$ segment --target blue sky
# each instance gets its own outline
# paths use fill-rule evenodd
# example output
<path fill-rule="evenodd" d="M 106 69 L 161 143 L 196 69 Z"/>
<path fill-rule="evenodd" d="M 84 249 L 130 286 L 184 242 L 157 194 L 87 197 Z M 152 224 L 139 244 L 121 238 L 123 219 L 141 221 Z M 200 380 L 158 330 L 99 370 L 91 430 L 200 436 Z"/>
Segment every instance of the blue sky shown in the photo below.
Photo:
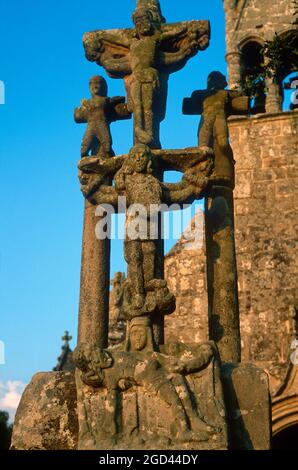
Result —
<path fill-rule="evenodd" d="M 35 372 L 51 370 L 61 349 L 61 337 L 65 329 L 69 330 L 74 338 L 71 344 L 75 345 L 78 307 L 83 203 L 77 179 L 77 161 L 80 155 L 80 144 L 85 125 L 76 125 L 73 120 L 73 110 L 83 97 L 88 97 L 88 81 L 90 76 L 100 73 L 105 75 L 103 70 L 85 59 L 82 44 L 82 34 L 90 30 L 131 26 L 131 14 L 135 5 L 135 0 L 41 0 L 15 0 L 1 5 L 1 29 L 0 80 L 4 81 L 6 89 L 5 105 L 0 105 L 0 173 L 1 177 L 0 286 L 0 340 L 5 342 L 6 364 L 0 366 L 0 408 L 5 391 L 14 389 L 12 383 L 27 383 Z M 192 59 L 184 69 L 170 78 L 167 115 L 161 129 L 162 145 L 166 148 L 179 148 L 196 145 L 198 118 L 183 116 L 181 112 L 182 99 L 194 90 L 205 86 L 208 73 L 214 69 L 226 73 L 225 53 L 224 14 L 221 0 L 206 2 L 202 0 L 162 0 L 162 10 L 168 22 L 196 19 L 210 19 L 213 37 L 209 49 Z M 127 153 L 132 143 L 132 121 L 113 124 L 112 130 L 115 153 Z M 122 242 L 113 242 L 112 271 L 123 270 Z M 109 79 L 109 96 L 124 94 L 123 81 Z"/>

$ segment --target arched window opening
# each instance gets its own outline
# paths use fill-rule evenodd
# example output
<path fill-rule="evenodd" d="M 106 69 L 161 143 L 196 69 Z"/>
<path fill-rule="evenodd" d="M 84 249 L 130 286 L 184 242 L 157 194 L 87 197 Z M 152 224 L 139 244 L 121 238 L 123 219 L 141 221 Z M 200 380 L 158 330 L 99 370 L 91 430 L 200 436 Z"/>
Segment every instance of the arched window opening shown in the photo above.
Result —
<path fill-rule="evenodd" d="M 242 61 L 241 65 L 242 73 L 242 90 L 252 98 L 252 114 L 265 112 L 265 102 L 266 98 L 264 72 L 265 72 L 264 65 L 264 58 L 261 44 L 256 41 L 250 41 L 243 46 L 242 51 Z"/>
<path fill-rule="evenodd" d="M 264 48 L 264 54 L 266 62 L 266 74 L 271 77 L 278 87 L 281 100 L 281 106 L 282 110 L 295 109 L 297 108 L 297 103 L 291 103 L 291 95 L 293 99 L 298 95 L 292 92 L 297 88 L 294 82 L 298 71 L 298 29 L 287 31 L 279 35 L 276 34 L 273 40 L 266 42 Z"/>

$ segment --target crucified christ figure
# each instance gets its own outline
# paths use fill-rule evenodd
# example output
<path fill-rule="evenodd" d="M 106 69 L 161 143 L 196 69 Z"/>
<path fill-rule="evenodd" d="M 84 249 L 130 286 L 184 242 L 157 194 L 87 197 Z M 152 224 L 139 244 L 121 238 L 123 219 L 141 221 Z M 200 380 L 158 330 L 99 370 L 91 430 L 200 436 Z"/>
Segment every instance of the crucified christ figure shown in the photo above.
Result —
<path fill-rule="evenodd" d="M 103 66 L 112 78 L 124 78 L 128 99 L 128 108 L 134 115 L 134 142 L 145 144 L 152 148 L 159 148 L 159 124 L 164 119 L 167 90 L 167 82 L 169 73 L 176 71 L 183 67 L 189 59 L 208 46 L 209 42 L 209 23 L 205 21 L 195 21 L 178 23 L 171 25 L 163 24 L 162 18 L 155 15 L 151 5 L 144 2 L 134 10 L 132 18 L 136 29 L 88 32 L 84 37 L 84 42 L 87 58 Z"/>

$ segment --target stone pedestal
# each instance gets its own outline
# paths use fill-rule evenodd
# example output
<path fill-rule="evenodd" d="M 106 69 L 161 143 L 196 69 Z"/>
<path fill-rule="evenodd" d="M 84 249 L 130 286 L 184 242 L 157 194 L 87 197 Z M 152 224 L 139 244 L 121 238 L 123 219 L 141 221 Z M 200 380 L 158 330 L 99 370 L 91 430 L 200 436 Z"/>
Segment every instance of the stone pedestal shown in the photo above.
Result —
<path fill-rule="evenodd" d="M 74 450 L 78 449 L 79 429 L 75 380 L 75 374 L 66 372 L 48 372 L 36 374 L 24 392 L 17 412 L 13 431 L 12 444 L 12 449 L 25 450 L 50 450 L 57 449 Z M 251 364 L 238 364 L 226 363 L 221 368 L 221 373 L 224 392 L 228 426 L 229 442 L 225 441 L 225 436 L 210 443 L 200 443 L 200 445 L 168 447 L 167 439 L 161 436 L 160 443 L 165 442 L 163 447 L 151 445 L 149 437 L 141 449 L 167 449 L 171 448 L 206 449 L 228 449 L 232 450 L 247 449 L 256 449 L 269 450 L 271 438 L 270 419 L 270 404 L 267 375 L 260 369 Z M 160 421 L 159 410 L 163 409 L 163 420 L 162 425 L 164 429 L 172 421 L 170 409 L 164 407 L 164 403 L 160 403 L 156 411 L 148 406 L 147 411 L 148 419 Z M 98 393 L 90 394 L 90 389 L 85 398 L 98 415 L 103 411 L 99 404 L 103 397 Z M 126 392 L 125 398 L 128 411 L 134 407 L 135 399 L 134 391 Z M 208 368 L 207 373 L 200 383 L 200 395 L 208 390 Z M 134 415 L 127 415 L 128 424 L 133 427 Z M 142 394 L 141 399 L 150 404 L 150 397 Z M 206 413 L 210 413 L 210 406 L 215 406 L 209 403 Z M 137 450 L 137 445 L 131 445 L 131 449 Z M 109 449 L 103 445 L 101 449 Z"/>

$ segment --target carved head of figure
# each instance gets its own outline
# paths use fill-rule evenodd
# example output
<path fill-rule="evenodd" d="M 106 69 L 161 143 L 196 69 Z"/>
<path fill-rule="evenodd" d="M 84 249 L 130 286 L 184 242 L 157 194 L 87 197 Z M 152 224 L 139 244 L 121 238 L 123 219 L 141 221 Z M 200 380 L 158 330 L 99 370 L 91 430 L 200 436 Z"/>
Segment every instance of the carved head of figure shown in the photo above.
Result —
<path fill-rule="evenodd" d="M 166 20 L 162 14 L 159 0 L 137 0 L 137 9 L 141 8 L 141 7 L 149 9 L 151 12 L 154 22 L 158 25 L 166 22 Z"/>
<path fill-rule="evenodd" d="M 89 86 L 92 97 L 99 96 L 106 97 L 108 92 L 107 84 L 106 80 L 101 76 L 97 75 L 90 78 L 89 82 Z"/>
<path fill-rule="evenodd" d="M 114 178 L 116 190 L 120 191 L 125 189 L 126 183 L 126 177 L 135 174 L 133 173 L 138 173 L 153 174 L 152 164 L 153 166 L 152 155 L 150 148 L 143 144 L 138 144 L 131 148 L 131 149 L 121 168 L 116 174 Z"/>
<path fill-rule="evenodd" d="M 134 317 L 131 321 L 128 330 L 127 335 L 126 350 L 135 352 L 140 351 L 154 351 L 153 342 L 153 337 L 151 323 L 149 317 Z"/>
<path fill-rule="evenodd" d="M 130 150 L 128 158 L 128 165 L 131 166 L 132 172 L 141 173 L 152 173 L 152 155 L 151 151 L 149 147 L 143 144 L 137 144 Z"/>
<path fill-rule="evenodd" d="M 136 30 L 137 34 L 139 37 L 152 35 L 154 32 L 154 23 L 152 13 L 148 8 L 144 7 L 138 7 L 134 12 L 132 16 L 132 19 L 134 23 Z"/>
<path fill-rule="evenodd" d="M 210 90 L 217 90 L 224 89 L 227 85 L 227 81 L 225 75 L 218 71 L 213 71 L 208 75 L 207 84 L 207 89 Z"/>

